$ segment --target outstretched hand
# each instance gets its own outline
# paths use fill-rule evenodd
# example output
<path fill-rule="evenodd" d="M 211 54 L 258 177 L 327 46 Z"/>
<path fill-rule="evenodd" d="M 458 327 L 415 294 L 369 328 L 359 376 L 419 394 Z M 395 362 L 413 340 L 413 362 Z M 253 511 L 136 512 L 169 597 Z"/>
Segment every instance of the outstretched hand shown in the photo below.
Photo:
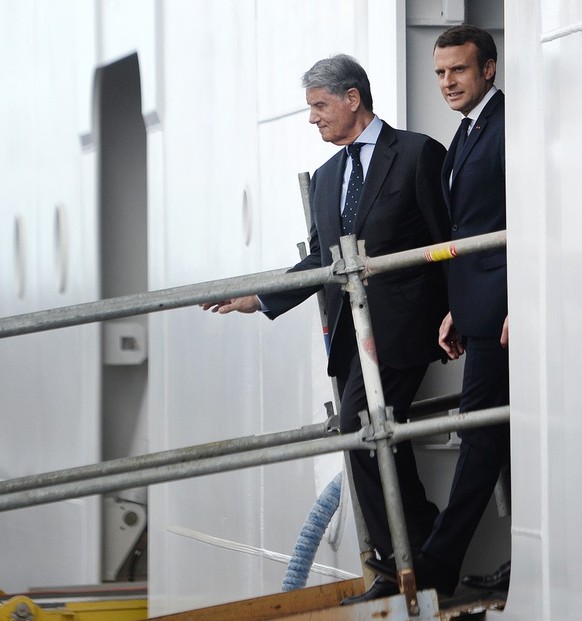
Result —
<path fill-rule="evenodd" d="M 439 331 L 439 338 L 438 342 L 442 349 L 446 352 L 450 359 L 455 360 L 459 358 L 464 352 L 464 348 L 462 343 L 461 336 L 455 329 L 451 313 L 449 312 L 442 321 Z"/>
<path fill-rule="evenodd" d="M 244 296 L 246 297 L 235 298 L 224 300 L 214 303 L 205 303 L 200 305 L 205 311 L 210 310 L 215 313 L 226 314 L 235 311 L 248 314 L 256 312 L 260 309 L 260 302 L 256 296 Z"/>

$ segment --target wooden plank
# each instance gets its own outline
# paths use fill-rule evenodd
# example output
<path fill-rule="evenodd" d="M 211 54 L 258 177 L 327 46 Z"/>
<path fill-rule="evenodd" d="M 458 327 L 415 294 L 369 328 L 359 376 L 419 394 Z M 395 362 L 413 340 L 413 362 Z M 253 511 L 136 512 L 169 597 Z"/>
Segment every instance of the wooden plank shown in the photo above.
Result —
<path fill-rule="evenodd" d="M 361 603 L 343 607 L 338 606 L 340 600 L 346 596 L 363 592 L 363 579 L 352 580 L 321 587 L 316 587 L 217 606 L 159 617 L 151 621 L 269 621 L 283 619 L 290 621 L 369 621 L 373 620 L 398 621 L 409 621 L 410 617 L 407 610 L 405 597 L 401 595 Z M 419 591 L 419 614 L 414 618 L 418 621 L 441 621 L 437 597 L 435 590 Z"/>
<path fill-rule="evenodd" d="M 276 594 L 153 618 L 149 621 L 271 621 L 283 619 L 287 621 L 366 621 L 384 619 L 388 621 L 410 621 L 404 596 L 400 595 L 344 607 L 339 607 L 339 602 L 345 597 L 364 592 L 364 582 L 362 578 L 332 583 L 332 584 Z M 455 598 L 450 598 L 439 602 L 435 590 L 418 591 L 418 597 L 420 609 L 416 621 L 455 621 L 459 619 L 483 619 L 487 610 L 503 610 L 505 599 L 496 594 L 470 593 L 462 593 Z"/>
<path fill-rule="evenodd" d="M 362 577 L 344 581 L 251 599 L 195 610 L 158 617 L 154 621 L 234 621 L 270 621 L 309 611 L 315 611 L 338 606 L 340 601 L 345 597 L 362 593 L 365 589 Z"/>

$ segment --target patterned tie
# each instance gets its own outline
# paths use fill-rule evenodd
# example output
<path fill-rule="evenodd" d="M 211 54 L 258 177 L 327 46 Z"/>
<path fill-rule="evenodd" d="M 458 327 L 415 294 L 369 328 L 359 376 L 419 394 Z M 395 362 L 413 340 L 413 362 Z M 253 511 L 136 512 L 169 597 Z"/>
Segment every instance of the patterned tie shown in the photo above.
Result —
<path fill-rule="evenodd" d="M 467 134 L 471 121 L 470 117 L 466 117 L 462 119 L 460 126 L 460 134 L 455 153 L 454 164 L 453 168 L 456 170 L 459 159 L 467 138 Z"/>
<path fill-rule="evenodd" d="M 353 143 L 347 147 L 349 153 L 352 159 L 352 169 L 348 185 L 345 204 L 342 214 L 342 235 L 352 234 L 358 203 L 361 195 L 364 180 L 363 169 L 360 158 L 360 151 L 364 143 Z"/>

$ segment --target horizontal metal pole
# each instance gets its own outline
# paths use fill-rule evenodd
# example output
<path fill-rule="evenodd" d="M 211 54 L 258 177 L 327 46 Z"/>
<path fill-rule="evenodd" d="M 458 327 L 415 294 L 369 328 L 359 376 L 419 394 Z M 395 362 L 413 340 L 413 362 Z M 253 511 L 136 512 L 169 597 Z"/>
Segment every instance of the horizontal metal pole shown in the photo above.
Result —
<path fill-rule="evenodd" d="M 377 257 L 365 257 L 362 278 L 366 278 L 383 272 L 395 270 L 427 262 L 437 262 L 454 259 L 459 256 L 491 249 L 500 248 L 506 246 L 506 230 L 495 232 L 428 246 Z"/>
<path fill-rule="evenodd" d="M 447 432 L 505 423 L 509 421 L 510 413 L 510 406 L 505 406 L 472 412 L 439 417 L 400 424 L 395 423 L 389 428 L 390 444 L 396 444 L 404 441 Z"/>
<path fill-rule="evenodd" d="M 289 445 L 252 450 L 239 454 L 223 455 L 187 462 L 145 469 L 135 472 L 105 476 L 86 481 L 73 482 L 56 485 L 45 488 L 16 492 L 0 496 L 0 512 L 63 500 L 82 497 L 177 480 L 265 465 L 340 451 L 363 449 L 372 450 L 376 443 L 364 441 L 362 431 L 344 436 L 336 436 Z"/>
<path fill-rule="evenodd" d="M 124 296 L 24 314 L 0 319 L 0 339 L 13 336 L 138 315 L 215 302 L 230 298 L 255 294 L 259 295 L 276 291 L 285 291 L 337 282 L 346 283 L 346 276 L 334 272 L 334 265 L 310 270 L 288 273 L 287 268 L 149 292 Z M 493 233 L 378 257 L 365 257 L 363 277 L 369 277 L 379 273 L 428 262 L 452 259 L 456 256 L 503 246 L 506 239 L 505 231 Z"/>
<path fill-rule="evenodd" d="M 227 299 L 253 294 L 262 294 L 277 291 L 285 291 L 314 286 L 318 286 L 330 282 L 344 282 L 346 277 L 333 275 L 332 266 L 299 272 L 287 273 L 287 268 L 195 284 L 111 298 L 69 306 L 23 314 L 0 319 L 0 338 L 43 331 L 84 324 L 146 314 L 207 303 L 212 303 Z"/>
<path fill-rule="evenodd" d="M 8 493 L 33 489 L 116 474 L 133 472 L 144 469 L 191 461 L 204 458 L 238 453 L 260 448 L 275 446 L 325 437 L 328 432 L 329 420 L 322 423 L 306 426 L 299 429 L 237 438 L 200 445 L 111 460 L 105 462 L 12 479 L 0 482 L 0 495 Z"/>
<path fill-rule="evenodd" d="M 165 455 L 182 450 L 171 451 L 113 461 L 135 462 L 134 469 L 115 474 L 106 474 L 109 462 L 95 465 L 95 469 L 101 469 L 99 473 L 95 472 L 91 480 L 81 480 L 65 482 L 53 481 L 53 485 L 0 494 L 0 511 L 10 510 L 68 499 L 100 494 L 153 484 L 287 461 L 340 451 L 363 449 L 372 451 L 376 446 L 375 441 L 363 439 L 363 430 L 356 433 L 340 436 L 333 436 L 300 442 L 289 445 L 271 446 L 235 453 L 204 457 L 190 456 L 178 462 L 153 466 Z M 391 445 L 402 441 L 455 430 L 502 423 L 509 421 L 509 407 L 505 407 L 400 424 L 394 423 L 387 424 L 389 431 L 388 436 Z M 199 448 L 201 454 L 213 444 L 190 447 L 193 455 Z"/>

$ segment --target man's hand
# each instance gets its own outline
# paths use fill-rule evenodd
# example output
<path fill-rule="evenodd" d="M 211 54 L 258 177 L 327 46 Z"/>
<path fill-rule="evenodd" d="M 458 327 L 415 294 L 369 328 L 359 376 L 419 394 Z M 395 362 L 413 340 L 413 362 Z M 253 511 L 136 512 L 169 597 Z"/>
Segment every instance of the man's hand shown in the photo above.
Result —
<path fill-rule="evenodd" d="M 248 314 L 256 312 L 261 308 L 259 300 L 256 296 L 244 296 L 246 297 L 234 298 L 225 300 L 215 303 L 205 303 L 200 305 L 205 311 L 210 310 L 215 313 L 226 314 L 235 311 Z"/>
<path fill-rule="evenodd" d="M 502 333 L 500 339 L 500 343 L 503 348 L 508 348 L 509 342 L 509 327 L 508 316 L 506 316 L 502 329 Z"/>
<path fill-rule="evenodd" d="M 464 348 L 461 340 L 461 336 L 455 329 L 451 313 L 449 312 L 442 322 L 439 331 L 439 344 L 444 350 L 451 360 L 457 360 L 464 352 Z"/>

